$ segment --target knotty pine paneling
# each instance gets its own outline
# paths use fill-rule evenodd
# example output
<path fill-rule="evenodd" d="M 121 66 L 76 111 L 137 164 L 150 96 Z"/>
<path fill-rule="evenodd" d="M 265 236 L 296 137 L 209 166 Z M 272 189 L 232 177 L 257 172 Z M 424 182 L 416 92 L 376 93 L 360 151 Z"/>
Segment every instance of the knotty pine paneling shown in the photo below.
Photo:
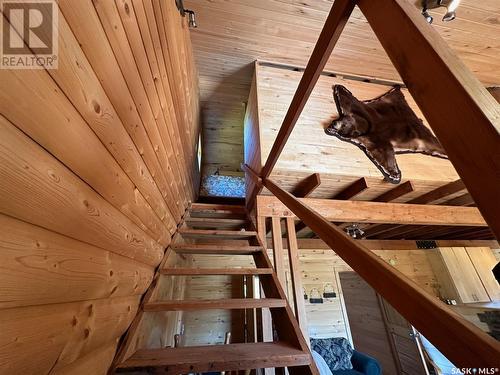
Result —
<path fill-rule="evenodd" d="M 333 286 L 338 296 L 337 298 L 326 301 L 322 304 L 312 304 L 306 301 L 306 310 L 308 322 L 308 332 L 311 337 L 348 337 L 348 328 L 343 314 L 341 298 L 342 290 L 337 280 L 336 273 L 353 270 L 338 256 L 331 250 L 309 249 L 299 251 L 303 286 L 309 296 L 314 287 L 322 293 L 327 282 Z M 430 293 L 436 294 L 437 280 L 424 250 L 375 250 L 374 252 Z"/>
<path fill-rule="evenodd" d="M 58 0 L 59 70 L 0 70 L 0 264 L 0 342 L 0 374 L 22 373 L 27 374 L 105 374 L 115 353 L 117 342 L 134 318 L 141 296 L 150 284 L 155 268 L 159 263 L 190 201 L 196 200 L 199 181 L 197 154 L 200 120 L 198 77 L 186 20 L 180 16 L 173 3 L 156 0 L 135 1 L 121 0 L 103 2 Z M 177 323 L 178 316 L 161 318 Z"/>
<path fill-rule="evenodd" d="M 370 200 L 386 191 L 395 186 L 385 181 L 381 173 L 359 148 L 349 143 L 341 141 L 335 137 L 325 134 L 324 130 L 329 124 L 332 118 L 338 116 L 333 96 L 332 86 L 336 84 L 344 85 L 360 100 L 372 99 L 388 91 L 390 86 L 365 82 L 339 77 L 321 76 L 318 81 L 270 177 L 285 189 L 290 190 L 303 178 L 317 172 L 321 174 L 321 184 L 310 196 L 320 198 L 330 198 L 360 177 L 366 177 L 369 188 L 355 198 L 361 200 Z M 302 73 L 286 69 L 260 64 L 257 69 L 258 105 L 260 137 L 261 163 L 265 163 L 292 98 Z M 402 172 L 402 182 L 410 180 L 414 187 L 414 191 L 395 201 L 405 201 L 459 178 L 451 163 L 447 160 L 419 154 L 402 154 L 397 156 L 398 164 Z M 408 91 L 403 89 L 403 93 L 410 106 L 420 118 L 425 119 Z"/>
<path fill-rule="evenodd" d="M 196 11 L 198 28 L 191 30 L 194 51 L 200 74 L 200 84 L 205 141 L 203 146 L 211 148 L 204 151 L 204 172 L 210 174 L 219 168 L 221 173 L 238 171 L 243 155 L 241 150 L 243 146 L 242 128 L 244 116 L 241 104 L 247 100 L 252 80 L 252 65 L 255 60 L 272 61 L 302 67 L 306 65 L 332 4 L 332 0 L 251 0 L 184 0 L 185 7 Z M 485 84 L 500 84 L 500 46 L 498 42 L 500 31 L 499 6 L 497 0 L 476 1 L 472 0 L 462 0 L 457 12 L 457 18 L 451 22 L 441 22 L 445 9 L 441 8 L 430 12 L 435 17 L 432 26 L 444 39 L 472 72 Z M 326 66 L 327 71 L 395 81 L 399 81 L 400 77 L 359 9 L 355 8 Z"/>

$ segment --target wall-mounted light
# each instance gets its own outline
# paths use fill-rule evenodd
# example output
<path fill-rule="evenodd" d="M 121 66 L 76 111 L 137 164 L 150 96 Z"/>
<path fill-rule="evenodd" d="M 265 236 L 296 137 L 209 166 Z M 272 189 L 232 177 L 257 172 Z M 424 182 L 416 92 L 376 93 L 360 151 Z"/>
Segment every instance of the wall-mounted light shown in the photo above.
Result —
<path fill-rule="evenodd" d="M 187 9 L 185 9 L 183 4 L 183 0 L 176 0 L 176 5 L 181 15 L 185 17 L 187 13 L 188 17 L 188 24 L 190 28 L 197 28 L 196 17 L 196 15 L 194 11 Z"/>

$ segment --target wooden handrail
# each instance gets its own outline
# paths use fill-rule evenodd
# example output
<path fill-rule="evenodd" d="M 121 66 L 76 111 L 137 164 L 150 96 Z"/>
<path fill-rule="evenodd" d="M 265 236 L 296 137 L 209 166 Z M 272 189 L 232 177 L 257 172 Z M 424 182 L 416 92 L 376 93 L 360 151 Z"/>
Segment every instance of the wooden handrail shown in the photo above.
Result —
<path fill-rule="evenodd" d="M 428 24 L 411 2 L 404 0 L 359 0 L 358 5 L 383 46 L 416 102 L 445 149 L 450 159 L 495 235 L 500 239 L 500 204 L 498 198 L 500 179 L 500 106 L 468 69 L 456 56 L 432 26 Z"/>
<path fill-rule="evenodd" d="M 260 179 L 257 174 L 245 164 L 244 169 L 255 182 L 261 183 L 279 199 L 332 249 L 354 270 L 414 326 L 428 338 L 438 349 L 456 365 L 467 368 L 488 367 L 497 367 L 500 356 L 500 343 L 460 316 L 435 297 L 425 292 L 403 274 L 374 254 L 369 249 L 352 239 L 343 232 L 320 215 L 302 203 L 269 179 Z"/>
<path fill-rule="evenodd" d="M 349 18 L 356 3 L 356 0 L 336 0 L 333 4 L 317 42 L 306 67 L 288 110 L 265 164 L 262 169 L 261 174 L 264 178 L 269 177 L 273 168 L 277 161 L 314 87 L 330 56 L 332 51 L 342 32 Z"/>

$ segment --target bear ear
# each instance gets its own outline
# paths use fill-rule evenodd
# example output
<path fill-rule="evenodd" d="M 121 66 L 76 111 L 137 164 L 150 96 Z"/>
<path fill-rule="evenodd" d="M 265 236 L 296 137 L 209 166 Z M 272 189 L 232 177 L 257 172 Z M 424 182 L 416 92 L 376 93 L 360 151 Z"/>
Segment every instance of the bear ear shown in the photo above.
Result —
<path fill-rule="evenodd" d="M 341 85 L 333 85 L 333 94 L 339 116 L 350 112 L 354 103 L 359 102 L 347 88 Z"/>

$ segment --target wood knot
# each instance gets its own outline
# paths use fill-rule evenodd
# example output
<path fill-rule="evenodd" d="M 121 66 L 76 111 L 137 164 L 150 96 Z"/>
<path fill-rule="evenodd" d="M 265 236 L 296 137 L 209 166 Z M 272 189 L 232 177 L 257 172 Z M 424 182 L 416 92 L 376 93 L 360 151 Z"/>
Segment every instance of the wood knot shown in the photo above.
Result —
<path fill-rule="evenodd" d="M 100 103 L 95 102 L 97 101 L 92 101 L 92 105 L 95 112 L 98 114 L 101 112 L 101 108 L 99 104 Z"/>

